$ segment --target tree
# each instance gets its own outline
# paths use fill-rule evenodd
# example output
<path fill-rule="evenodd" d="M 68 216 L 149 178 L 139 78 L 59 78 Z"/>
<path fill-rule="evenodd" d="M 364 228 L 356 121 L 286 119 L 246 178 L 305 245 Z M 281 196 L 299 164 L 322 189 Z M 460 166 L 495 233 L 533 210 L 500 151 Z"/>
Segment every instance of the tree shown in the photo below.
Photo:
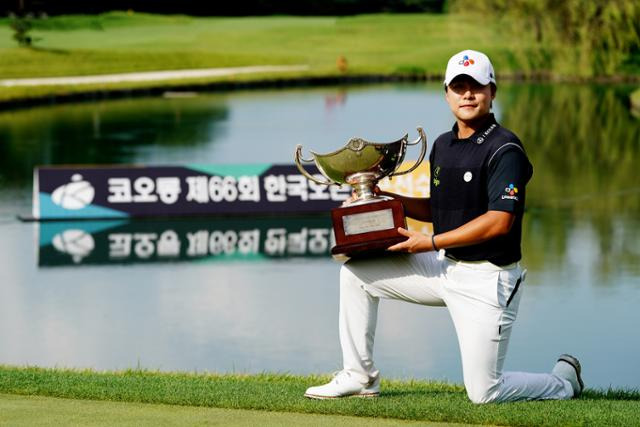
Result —
<path fill-rule="evenodd" d="M 640 2 L 635 0 L 453 0 L 452 10 L 470 14 L 480 14 L 483 18 L 492 20 L 501 28 L 508 32 L 510 39 L 516 42 L 515 49 L 521 62 L 529 62 L 529 67 L 535 69 L 545 64 L 555 74 L 588 77 L 602 75 L 613 75 L 632 54 L 638 54 L 640 43 Z"/>
<path fill-rule="evenodd" d="M 14 32 L 13 39 L 17 41 L 20 46 L 27 46 L 25 47 L 32 46 L 33 38 L 28 34 L 32 28 L 31 18 L 28 16 L 16 16 L 12 18 L 10 25 Z"/>

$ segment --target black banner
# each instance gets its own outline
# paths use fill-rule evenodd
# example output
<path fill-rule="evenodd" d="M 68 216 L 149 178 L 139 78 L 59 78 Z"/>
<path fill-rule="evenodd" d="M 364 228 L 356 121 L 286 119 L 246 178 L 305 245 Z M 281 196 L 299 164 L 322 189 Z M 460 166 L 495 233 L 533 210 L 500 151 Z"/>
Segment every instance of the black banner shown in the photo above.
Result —
<path fill-rule="evenodd" d="M 33 215 L 36 219 L 115 218 L 160 216 L 164 217 L 183 216 L 239 214 L 325 213 L 338 206 L 350 195 L 350 186 L 339 187 L 317 184 L 304 177 L 294 165 L 257 165 L 213 165 L 117 167 L 53 167 L 39 168 L 35 170 Z M 309 172 L 321 178 L 315 167 L 309 167 Z"/>

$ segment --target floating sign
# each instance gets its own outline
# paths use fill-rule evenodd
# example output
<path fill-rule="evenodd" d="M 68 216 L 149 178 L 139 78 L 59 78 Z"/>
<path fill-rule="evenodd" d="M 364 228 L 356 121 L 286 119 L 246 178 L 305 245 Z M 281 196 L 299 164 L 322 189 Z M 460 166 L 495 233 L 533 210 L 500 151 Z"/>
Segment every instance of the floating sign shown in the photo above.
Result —
<path fill-rule="evenodd" d="M 39 250 L 38 265 L 43 267 L 149 263 L 214 260 L 255 260 L 286 257 L 328 257 L 335 242 L 329 211 L 349 195 L 350 188 L 317 186 L 301 177 L 293 165 L 266 166 L 238 166 L 216 167 L 217 175 L 213 173 L 213 167 L 206 169 L 211 173 L 195 175 L 193 171 L 202 171 L 202 167 L 83 168 L 79 167 L 41 168 L 36 171 L 36 199 L 39 204 L 34 210 L 34 217 L 44 219 L 67 219 L 71 221 L 48 221 L 39 223 Z M 411 174 L 379 182 L 382 189 L 415 197 L 428 197 L 428 167 L 422 165 Z M 230 213 L 212 218 L 134 219 L 135 216 L 206 214 Z M 319 212 L 323 214 L 310 216 L 280 215 L 232 215 L 238 213 L 292 213 L 297 209 L 304 213 Z M 430 224 L 409 220 L 409 229 L 430 233 Z M 227 200 L 216 189 L 221 180 L 235 185 L 235 190 L 227 190 Z M 204 194 L 189 184 L 194 176 L 206 182 Z M 253 183 L 257 178 L 260 185 L 251 187 L 238 184 L 243 176 Z M 173 183 L 165 186 L 160 178 L 171 178 Z M 109 197 L 119 210 L 108 208 Z M 254 194 L 255 200 L 246 200 L 248 194 Z M 252 193 L 248 188 L 259 189 Z M 181 202 L 182 210 L 176 208 Z M 76 217 L 83 221 L 72 221 Z M 98 220 L 86 218 L 108 218 Z"/>
<path fill-rule="evenodd" d="M 59 221 L 39 223 L 39 240 L 38 265 L 43 267 L 148 263 L 187 261 L 254 260 L 291 257 L 329 257 L 331 247 L 335 244 L 330 217 L 324 216 L 287 217 L 286 221 L 276 217 L 206 218 L 163 220 L 150 219 L 146 220 Z"/>
<path fill-rule="evenodd" d="M 351 189 L 347 186 L 339 187 L 316 184 L 303 177 L 294 165 L 257 164 L 253 165 L 190 165 L 186 166 L 48 167 L 37 168 L 34 173 L 33 219 L 128 218 L 160 216 L 166 217 L 179 216 L 239 214 L 324 213 L 337 206 L 350 195 Z"/>

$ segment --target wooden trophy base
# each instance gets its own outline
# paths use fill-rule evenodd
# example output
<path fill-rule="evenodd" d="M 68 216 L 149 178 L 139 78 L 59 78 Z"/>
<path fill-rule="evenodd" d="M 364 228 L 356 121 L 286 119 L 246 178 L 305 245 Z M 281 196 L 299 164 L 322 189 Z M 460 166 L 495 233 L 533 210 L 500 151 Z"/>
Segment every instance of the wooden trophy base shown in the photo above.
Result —
<path fill-rule="evenodd" d="M 350 257 L 363 256 L 369 256 L 382 252 L 394 244 L 404 241 L 408 238 L 397 233 L 397 227 L 407 228 L 403 205 L 399 200 L 387 200 L 366 204 L 336 208 L 331 211 L 336 244 L 331 250 L 332 255 L 345 255 Z"/>

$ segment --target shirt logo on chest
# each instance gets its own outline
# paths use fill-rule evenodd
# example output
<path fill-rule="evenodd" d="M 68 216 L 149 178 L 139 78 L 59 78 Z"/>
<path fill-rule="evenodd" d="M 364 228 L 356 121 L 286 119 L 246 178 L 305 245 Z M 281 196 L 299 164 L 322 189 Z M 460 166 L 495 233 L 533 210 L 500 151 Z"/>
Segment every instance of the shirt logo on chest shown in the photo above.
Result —
<path fill-rule="evenodd" d="M 494 123 L 478 137 L 477 137 L 475 142 L 479 145 L 483 143 L 492 131 L 496 129 L 497 125 Z"/>
<path fill-rule="evenodd" d="M 463 178 L 465 182 L 469 182 L 471 181 L 473 176 L 471 171 L 468 171 L 464 173 Z"/>
<path fill-rule="evenodd" d="M 436 166 L 434 170 L 433 179 L 433 183 L 435 187 L 439 186 L 440 182 L 439 178 L 440 168 L 441 170 L 440 166 Z"/>

